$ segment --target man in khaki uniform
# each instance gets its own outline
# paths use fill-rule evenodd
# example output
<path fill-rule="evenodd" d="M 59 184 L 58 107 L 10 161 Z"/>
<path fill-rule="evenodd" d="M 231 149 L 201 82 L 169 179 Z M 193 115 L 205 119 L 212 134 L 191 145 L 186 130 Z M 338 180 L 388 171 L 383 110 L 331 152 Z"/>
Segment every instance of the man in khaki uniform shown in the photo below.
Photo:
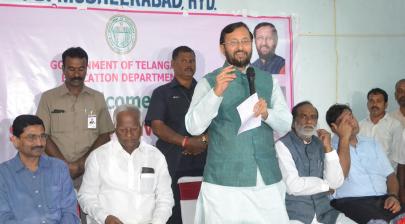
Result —
<path fill-rule="evenodd" d="M 45 131 L 49 136 L 46 146 L 45 152 L 49 155 L 64 160 L 67 164 L 76 189 L 80 188 L 82 174 L 84 173 L 84 168 L 85 160 L 92 150 L 97 148 L 110 140 L 110 134 L 114 129 L 104 98 L 103 94 L 84 85 L 84 81 L 87 73 L 88 55 L 81 47 L 67 49 L 62 55 L 63 63 L 62 69 L 65 76 L 65 83 L 58 87 L 44 92 L 41 98 L 37 111 L 37 115 L 44 121 Z"/>

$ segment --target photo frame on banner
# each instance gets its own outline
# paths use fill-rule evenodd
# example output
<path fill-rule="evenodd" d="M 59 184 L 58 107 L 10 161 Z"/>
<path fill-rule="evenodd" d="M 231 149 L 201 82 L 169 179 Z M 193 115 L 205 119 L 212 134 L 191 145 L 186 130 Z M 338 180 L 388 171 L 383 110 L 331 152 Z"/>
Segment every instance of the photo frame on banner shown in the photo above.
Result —
<path fill-rule="evenodd" d="M 292 63 L 292 42 L 291 17 L 265 17 L 255 20 L 256 23 L 250 24 L 249 28 L 254 36 L 253 51 L 251 62 L 254 66 L 258 67 L 274 77 L 280 86 L 289 107 L 292 108 L 294 104 L 293 96 Z"/>

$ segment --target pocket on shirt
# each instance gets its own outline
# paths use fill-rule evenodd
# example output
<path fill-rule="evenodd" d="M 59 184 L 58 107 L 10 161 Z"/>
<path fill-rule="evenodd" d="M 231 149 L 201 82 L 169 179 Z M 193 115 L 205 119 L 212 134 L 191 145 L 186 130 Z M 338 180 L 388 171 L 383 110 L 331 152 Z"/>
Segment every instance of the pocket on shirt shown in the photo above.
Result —
<path fill-rule="evenodd" d="M 51 131 L 54 132 L 70 132 L 74 130 L 74 114 L 75 113 L 66 111 L 67 112 L 61 113 L 51 113 Z"/>
<path fill-rule="evenodd" d="M 46 193 L 47 205 L 49 209 L 58 209 L 60 208 L 61 200 L 61 196 L 62 192 L 59 186 L 51 186 Z"/>
<path fill-rule="evenodd" d="M 144 194 L 150 194 L 154 193 L 155 189 L 155 173 L 141 173 L 140 178 L 140 188 L 139 188 L 141 193 Z"/>

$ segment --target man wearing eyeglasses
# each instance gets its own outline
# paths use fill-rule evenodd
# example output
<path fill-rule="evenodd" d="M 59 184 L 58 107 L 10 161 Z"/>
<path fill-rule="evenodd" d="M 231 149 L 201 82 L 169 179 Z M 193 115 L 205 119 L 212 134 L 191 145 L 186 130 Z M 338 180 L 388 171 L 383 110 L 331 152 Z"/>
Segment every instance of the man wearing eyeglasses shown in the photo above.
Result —
<path fill-rule="evenodd" d="M 86 162 L 85 172 L 82 184 L 78 194 L 78 199 L 82 209 L 87 215 L 87 224 L 139 224 L 144 223 L 165 224 L 171 215 L 174 202 L 171 187 L 171 180 L 164 155 L 156 148 L 141 140 L 142 133 L 141 116 L 139 109 L 132 105 L 121 105 L 114 110 L 115 135 L 113 135 L 112 140 L 91 153 Z"/>
<path fill-rule="evenodd" d="M 254 83 L 259 99 L 251 110 L 252 116 L 261 117 L 261 126 L 237 135 L 241 122 L 236 107 L 249 97 L 249 87 L 246 72 L 249 66 L 252 53 L 252 42 L 253 36 L 246 24 L 239 22 L 227 25 L 222 31 L 220 37 L 220 49 L 226 60 L 223 66 L 208 74 L 198 82 L 188 111 L 185 119 L 187 131 L 193 135 L 198 135 L 202 133 L 208 128 L 209 139 L 207 153 L 207 158 L 202 185 L 197 204 L 195 223 L 278 223 L 288 223 L 288 217 L 284 204 L 285 188 L 281 180 L 281 175 L 274 148 L 273 129 L 282 135 L 290 130 L 292 117 L 289 111 L 280 88 L 276 81 L 262 70 L 253 67 L 256 77 Z"/>
<path fill-rule="evenodd" d="M 72 182 L 69 176 L 69 170 L 65 163 L 61 160 L 43 155 L 45 147 L 47 136 L 44 132 L 44 125 L 42 121 L 39 117 L 32 115 L 20 115 L 14 121 L 12 125 L 12 133 L 11 140 L 18 151 L 17 155 L 10 160 L 0 164 L 0 223 L 16 223 L 33 224 L 48 223 L 77 224 L 80 222 L 77 213 L 77 201 Z"/>
<path fill-rule="evenodd" d="M 259 58 L 252 64 L 255 66 L 271 74 L 285 74 L 285 59 L 275 53 L 278 41 L 278 35 L 275 26 L 271 23 L 266 22 L 262 22 L 257 25 L 254 29 L 254 33 L 255 43 L 257 51 Z"/>

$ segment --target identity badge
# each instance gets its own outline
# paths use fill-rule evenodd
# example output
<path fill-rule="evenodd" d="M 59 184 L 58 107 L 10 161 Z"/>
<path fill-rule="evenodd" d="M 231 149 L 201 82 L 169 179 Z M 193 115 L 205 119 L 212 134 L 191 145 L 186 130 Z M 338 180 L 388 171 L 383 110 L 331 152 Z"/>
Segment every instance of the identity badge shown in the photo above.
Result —
<path fill-rule="evenodd" d="M 90 114 L 89 116 L 88 114 L 88 128 L 91 129 L 96 129 L 97 127 L 97 120 L 96 115 L 94 115 Z"/>

